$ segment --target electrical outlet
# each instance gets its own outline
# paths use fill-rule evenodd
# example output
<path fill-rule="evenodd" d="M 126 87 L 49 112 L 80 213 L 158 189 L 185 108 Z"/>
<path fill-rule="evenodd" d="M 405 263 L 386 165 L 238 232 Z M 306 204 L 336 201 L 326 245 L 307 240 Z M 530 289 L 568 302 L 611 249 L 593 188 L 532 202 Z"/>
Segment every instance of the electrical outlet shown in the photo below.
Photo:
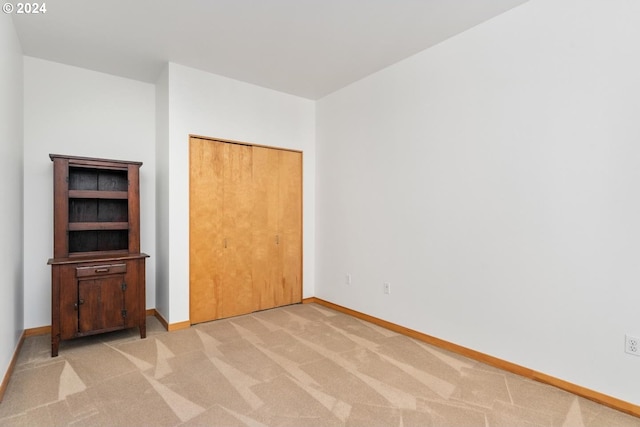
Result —
<path fill-rule="evenodd" d="M 352 282 L 352 277 L 350 273 L 348 273 L 347 275 L 346 273 L 345 279 L 345 283 L 346 285 L 350 285 Z"/>
<path fill-rule="evenodd" d="M 384 282 L 383 286 L 383 290 L 384 294 L 390 294 L 390 283 L 388 282 Z"/>
<path fill-rule="evenodd" d="M 633 355 L 640 356 L 640 338 L 628 335 L 625 335 L 625 352 Z"/>

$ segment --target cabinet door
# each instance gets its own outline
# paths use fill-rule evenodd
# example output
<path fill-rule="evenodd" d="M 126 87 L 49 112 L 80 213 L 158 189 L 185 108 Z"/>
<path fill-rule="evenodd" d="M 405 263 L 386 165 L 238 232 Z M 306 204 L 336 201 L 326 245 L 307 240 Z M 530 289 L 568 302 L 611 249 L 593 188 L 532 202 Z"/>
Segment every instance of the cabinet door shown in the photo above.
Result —
<path fill-rule="evenodd" d="M 124 275 L 114 275 L 88 280 L 78 280 L 78 333 L 83 334 L 102 330 L 123 328 L 125 324 L 125 317 L 123 316 L 124 304 L 124 292 L 122 288 L 124 281 Z"/>

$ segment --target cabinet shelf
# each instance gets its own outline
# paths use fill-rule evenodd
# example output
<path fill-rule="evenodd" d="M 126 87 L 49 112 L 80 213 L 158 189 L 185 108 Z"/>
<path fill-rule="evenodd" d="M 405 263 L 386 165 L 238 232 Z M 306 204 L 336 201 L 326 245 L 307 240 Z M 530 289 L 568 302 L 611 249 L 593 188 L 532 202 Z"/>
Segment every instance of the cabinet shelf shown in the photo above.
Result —
<path fill-rule="evenodd" d="M 130 225 L 126 222 L 70 222 L 68 228 L 69 231 L 87 231 L 110 230 L 127 230 Z"/>
<path fill-rule="evenodd" d="M 128 192 L 124 191 L 111 191 L 89 190 L 69 190 L 69 198 L 76 199 L 128 199 Z"/>

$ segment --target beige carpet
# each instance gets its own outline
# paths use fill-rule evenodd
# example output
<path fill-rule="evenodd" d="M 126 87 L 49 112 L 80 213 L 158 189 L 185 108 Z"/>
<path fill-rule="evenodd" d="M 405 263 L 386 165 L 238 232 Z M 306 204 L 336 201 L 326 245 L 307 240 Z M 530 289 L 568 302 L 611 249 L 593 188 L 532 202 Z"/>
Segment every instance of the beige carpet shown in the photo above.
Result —
<path fill-rule="evenodd" d="M 198 325 L 185 330 L 166 333 L 155 318 L 148 317 L 148 339 L 140 340 L 136 329 L 63 342 L 57 358 L 50 358 L 50 335 L 27 338 L 0 408 L 0 426 L 190 426 L 203 425 L 238 426 L 551 426 L 640 426 L 640 419 L 619 412 L 554 388 L 501 371 L 314 304 L 296 305 Z"/>

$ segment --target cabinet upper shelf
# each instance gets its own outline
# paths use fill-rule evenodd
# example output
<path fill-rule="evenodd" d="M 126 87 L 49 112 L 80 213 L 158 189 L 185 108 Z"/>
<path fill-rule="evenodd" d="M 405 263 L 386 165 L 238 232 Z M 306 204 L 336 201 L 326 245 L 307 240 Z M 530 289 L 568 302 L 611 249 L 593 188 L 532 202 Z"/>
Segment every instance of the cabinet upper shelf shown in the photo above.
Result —
<path fill-rule="evenodd" d="M 69 190 L 69 198 L 84 199 L 82 198 L 93 199 L 128 199 L 128 191 L 111 191 L 89 190 Z"/>
<path fill-rule="evenodd" d="M 106 230 L 126 230 L 130 227 L 128 222 L 69 222 L 68 229 L 70 231 L 83 231 Z"/>
<path fill-rule="evenodd" d="M 140 253 L 140 244 L 139 169 L 142 163 L 126 161 L 57 155 L 51 154 L 54 168 L 54 258 L 78 257 L 111 253 Z"/>

